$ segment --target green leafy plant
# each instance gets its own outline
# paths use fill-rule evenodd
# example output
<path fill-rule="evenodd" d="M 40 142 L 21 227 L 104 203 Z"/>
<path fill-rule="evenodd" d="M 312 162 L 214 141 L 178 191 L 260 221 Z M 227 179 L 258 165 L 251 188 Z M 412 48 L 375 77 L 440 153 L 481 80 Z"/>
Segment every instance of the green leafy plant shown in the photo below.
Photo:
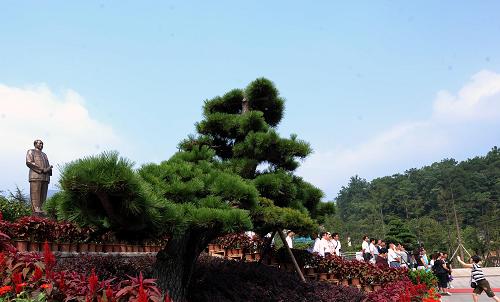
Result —
<path fill-rule="evenodd" d="M 22 217 L 31 215 L 31 209 L 28 201 L 28 203 L 21 199 L 11 198 L 13 196 L 7 197 L 0 195 L 0 212 L 3 220 L 12 222 Z M 11 195 L 16 196 L 12 194 L 12 192 Z"/>
<path fill-rule="evenodd" d="M 408 275 L 411 281 L 415 284 L 425 284 L 428 289 L 430 289 L 436 286 L 438 281 L 436 276 L 435 275 L 432 271 L 428 270 L 420 269 L 422 270 L 414 270 L 408 271 Z"/>

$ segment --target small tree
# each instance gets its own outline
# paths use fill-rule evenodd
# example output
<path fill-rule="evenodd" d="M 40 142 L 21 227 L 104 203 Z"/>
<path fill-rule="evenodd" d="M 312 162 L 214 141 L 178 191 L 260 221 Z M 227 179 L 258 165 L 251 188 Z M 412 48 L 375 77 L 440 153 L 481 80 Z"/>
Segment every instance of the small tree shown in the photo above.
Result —
<path fill-rule="evenodd" d="M 184 301 L 196 260 L 201 252 L 211 240 L 224 233 L 253 229 L 262 234 L 286 227 L 298 231 L 310 232 L 317 226 L 310 216 L 315 210 L 322 195 L 321 191 L 292 173 L 299 165 L 297 160 L 306 157 L 311 151 L 309 145 L 293 135 L 289 138 L 281 138 L 275 130 L 283 115 L 284 104 L 273 84 L 265 79 L 258 79 L 250 84 L 246 90 L 234 90 L 223 96 L 204 102 L 204 120 L 197 124 L 198 136 L 191 136 L 180 144 L 180 151 L 163 163 L 143 165 L 137 172 L 132 169 L 132 163 L 113 152 L 78 160 L 65 166 L 62 172 L 60 184 L 63 190 L 47 203 L 46 209 L 60 218 L 98 226 L 116 231 L 120 238 L 154 237 L 166 232 L 171 236 L 166 246 L 158 254 L 154 269 L 159 285 L 168 292 L 174 301 Z"/>

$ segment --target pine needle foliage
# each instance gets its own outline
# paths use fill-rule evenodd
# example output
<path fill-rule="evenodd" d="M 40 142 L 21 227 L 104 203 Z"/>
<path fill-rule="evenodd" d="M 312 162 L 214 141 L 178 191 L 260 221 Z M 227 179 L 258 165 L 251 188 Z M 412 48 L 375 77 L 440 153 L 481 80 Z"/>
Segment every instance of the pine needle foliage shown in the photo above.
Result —
<path fill-rule="evenodd" d="M 166 204 L 162 199 L 157 197 L 151 189 L 138 176 L 133 169 L 133 162 L 119 156 L 118 152 L 113 151 L 87 157 L 69 163 L 63 166 L 59 185 L 63 189 L 46 202 L 45 208 L 47 212 L 62 220 L 68 220 L 84 225 L 92 225 L 104 229 L 114 230 L 120 235 L 126 236 L 127 233 L 134 232 L 139 234 L 153 231 L 158 232 L 163 226 L 163 220 L 167 213 L 175 214 L 174 209 Z"/>
<path fill-rule="evenodd" d="M 289 228 L 293 227 L 297 230 L 313 230 L 316 226 L 309 216 L 315 213 L 317 205 L 322 197 L 322 191 L 293 174 L 299 165 L 312 151 L 309 144 L 293 135 L 288 138 L 281 137 L 276 129 L 284 115 L 284 101 L 272 81 L 259 77 L 244 89 L 233 89 L 224 95 L 205 101 L 203 111 L 203 120 L 196 124 L 197 135 L 192 135 L 180 143 L 181 150 L 188 153 L 202 146 L 214 150 L 221 167 L 228 172 L 237 174 L 253 183 L 259 195 L 271 201 L 272 205 L 265 207 L 259 204 L 251 210 L 255 228 L 262 230 L 273 230 L 277 228 Z M 244 190 L 234 185 L 234 192 L 226 191 L 233 195 Z M 266 169 L 261 171 L 257 168 L 264 165 Z M 225 183 L 221 188 L 227 188 L 229 183 Z"/>

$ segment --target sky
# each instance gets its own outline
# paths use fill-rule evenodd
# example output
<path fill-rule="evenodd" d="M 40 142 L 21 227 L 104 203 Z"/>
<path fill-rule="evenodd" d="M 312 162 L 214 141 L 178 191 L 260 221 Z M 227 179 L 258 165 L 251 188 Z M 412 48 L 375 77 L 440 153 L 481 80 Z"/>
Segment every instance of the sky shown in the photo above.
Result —
<path fill-rule="evenodd" d="M 38 137 L 45 142 L 44 151 L 56 168 L 49 187 L 57 190 L 58 170 L 68 161 L 109 150 L 116 150 L 139 165 L 166 160 L 176 151 L 177 144 L 194 130 L 194 123 L 201 119 L 203 101 L 236 88 L 243 88 L 256 77 L 266 77 L 273 81 L 286 101 L 286 113 L 278 130 L 284 137 L 294 133 L 311 144 L 314 153 L 303 162 L 297 173 L 323 190 L 326 200 L 333 200 L 341 187 L 347 185 L 351 176 L 358 175 L 368 180 L 424 166 L 446 158 L 461 160 L 485 154 L 500 141 L 500 1 L 412 1 L 317 1 L 287 1 L 80 1 L 0 1 L 0 169 L 0 191 L 13 190 L 16 185 L 28 192 L 28 169 L 24 162 L 26 152 Z"/>

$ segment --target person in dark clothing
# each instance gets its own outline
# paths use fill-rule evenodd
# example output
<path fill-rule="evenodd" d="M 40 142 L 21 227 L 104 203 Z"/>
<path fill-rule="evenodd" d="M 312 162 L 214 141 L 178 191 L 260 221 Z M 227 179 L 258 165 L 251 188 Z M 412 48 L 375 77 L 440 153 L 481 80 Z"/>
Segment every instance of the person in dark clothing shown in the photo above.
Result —
<path fill-rule="evenodd" d="M 447 268 L 446 263 L 443 257 L 443 253 L 440 253 L 439 257 L 437 259 L 434 263 L 433 267 L 433 271 L 436 276 L 438 280 L 438 288 L 441 295 L 449 296 L 450 294 L 447 289 L 448 279 L 448 275 L 451 271 Z"/>
<path fill-rule="evenodd" d="M 387 249 L 385 248 L 381 248 L 378 257 L 376 258 L 375 265 L 381 267 L 385 268 L 389 267 L 389 266 L 387 258 Z"/>

